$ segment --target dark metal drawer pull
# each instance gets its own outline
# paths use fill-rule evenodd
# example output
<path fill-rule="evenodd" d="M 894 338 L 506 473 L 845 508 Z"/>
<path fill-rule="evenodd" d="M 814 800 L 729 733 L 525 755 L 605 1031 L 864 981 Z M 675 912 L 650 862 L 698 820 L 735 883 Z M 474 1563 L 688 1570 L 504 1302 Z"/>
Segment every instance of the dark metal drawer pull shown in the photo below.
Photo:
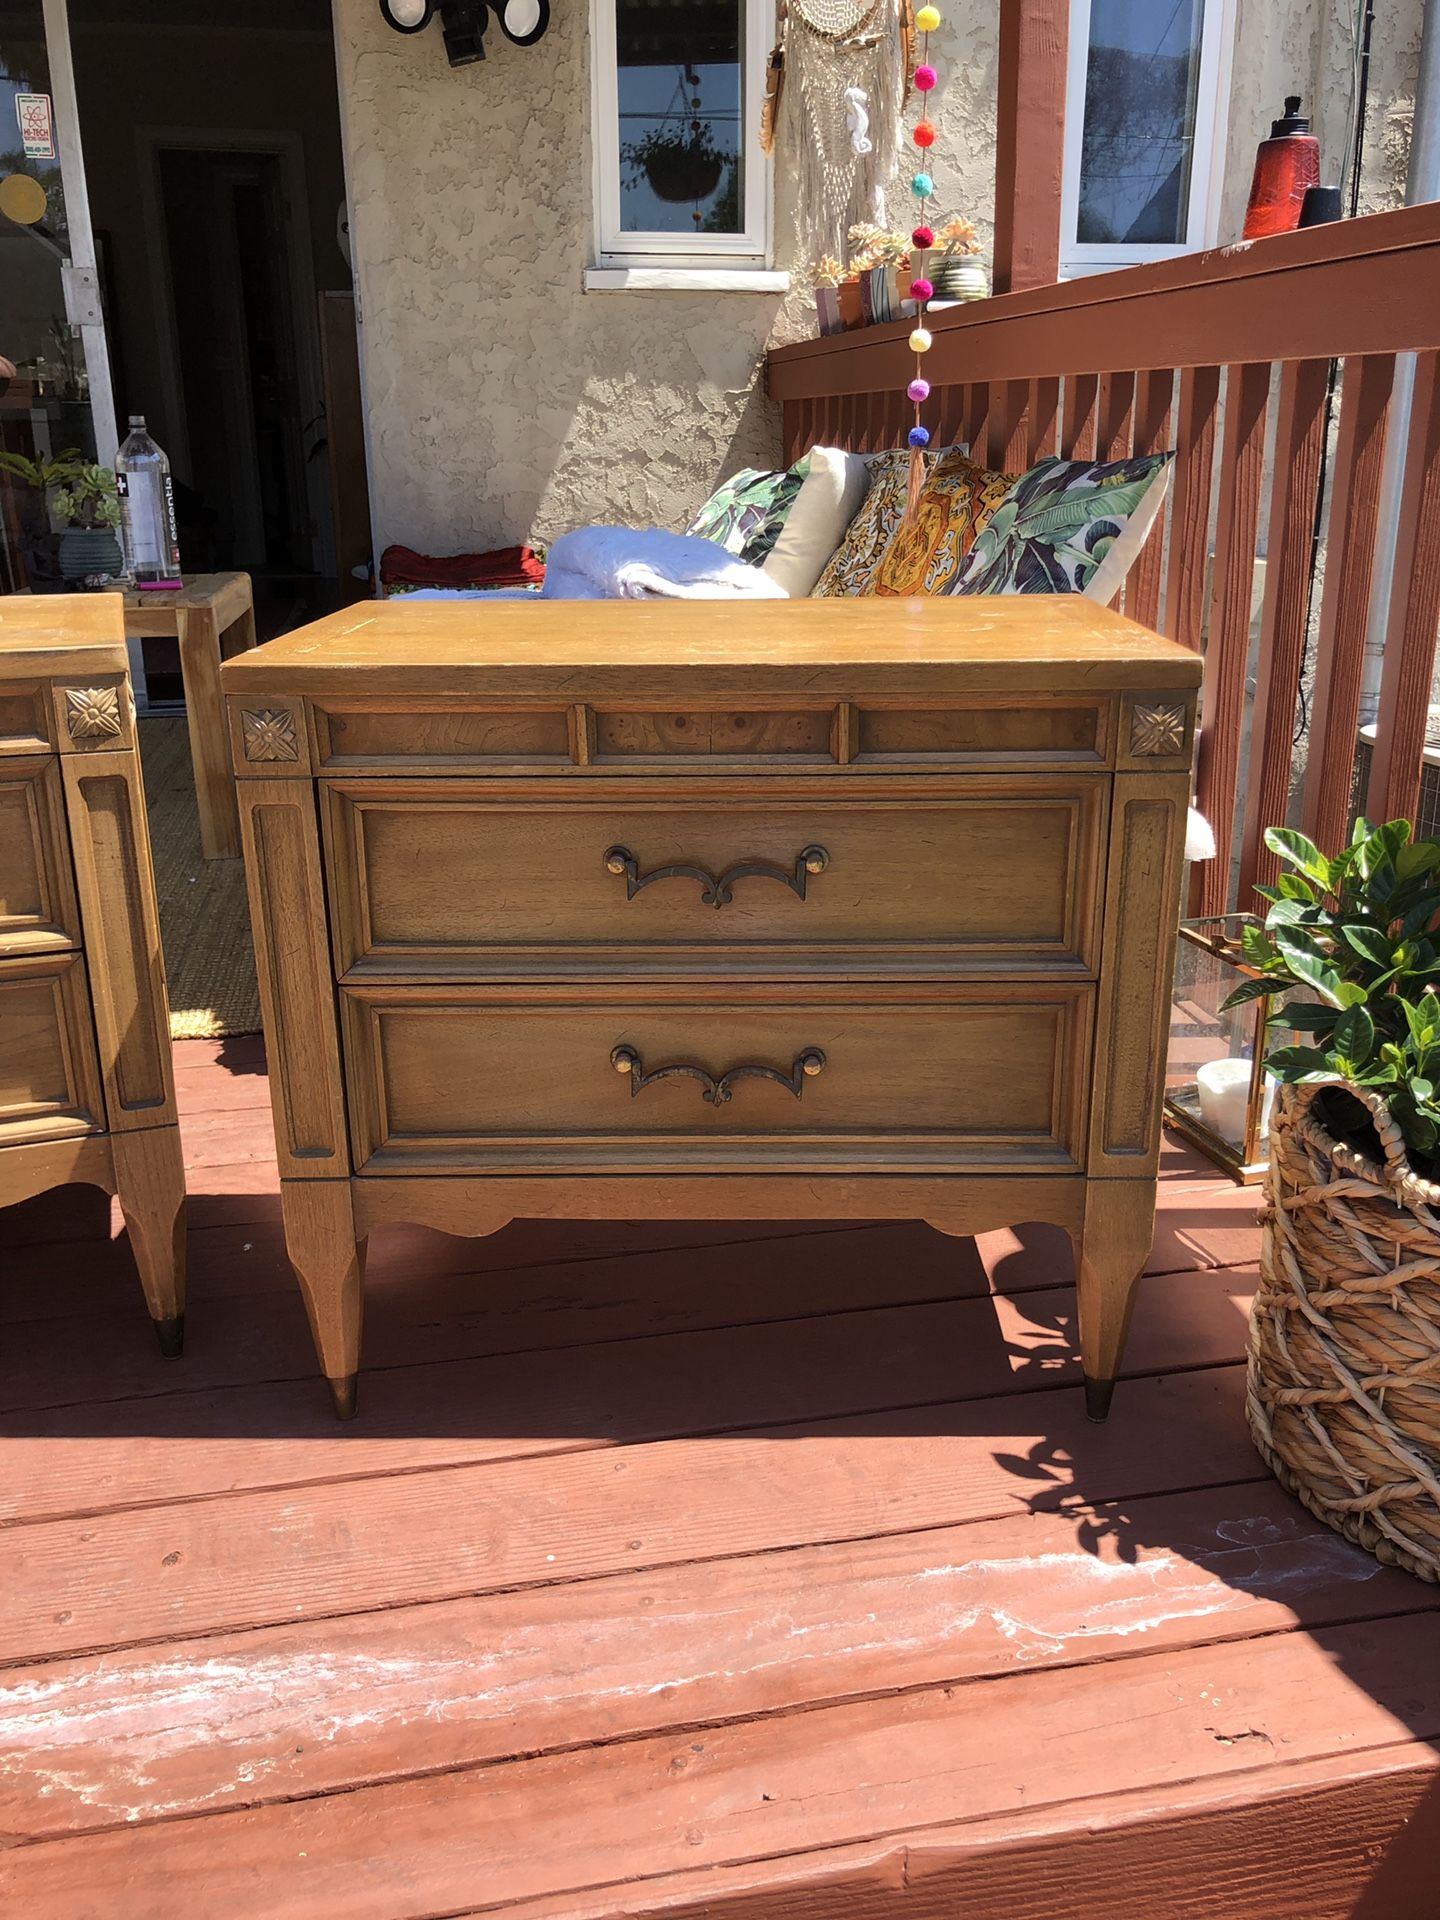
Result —
<path fill-rule="evenodd" d="M 685 863 L 672 864 L 642 875 L 635 855 L 625 846 L 611 846 L 604 855 L 606 871 L 625 878 L 628 900 L 654 882 L 673 877 L 693 878 L 701 883 L 701 901 L 718 909 L 732 902 L 734 883 L 746 877 L 770 878 L 790 888 L 802 902 L 806 897 L 808 879 L 825 871 L 830 861 L 826 848 L 812 845 L 803 849 L 795 859 L 793 871 L 769 861 L 758 859 L 737 862 L 716 876 L 701 866 Z"/>
<path fill-rule="evenodd" d="M 702 1068 L 688 1063 L 671 1064 L 645 1073 L 640 1055 L 632 1047 L 621 1045 L 612 1050 L 610 1060 L 615 1071 L 630 1078 L 632 1099 L 646 1088 L 663 1080 L 682 1076 L 694 1078 L 702 1083 L 702 1098 L 716 1108 L 728 1103 L 735 1083 L 747 1078 L 767 1079 L 787 1089 L 798 1099 L 803 1093 L 805 1079 L 819 1074 L 825 1066 L 825 1054 L 812 1047 L 798 1054 L 789 1073 L 763 1065 L 745 1064 L 733 1068 L 717 1079 Z"/>

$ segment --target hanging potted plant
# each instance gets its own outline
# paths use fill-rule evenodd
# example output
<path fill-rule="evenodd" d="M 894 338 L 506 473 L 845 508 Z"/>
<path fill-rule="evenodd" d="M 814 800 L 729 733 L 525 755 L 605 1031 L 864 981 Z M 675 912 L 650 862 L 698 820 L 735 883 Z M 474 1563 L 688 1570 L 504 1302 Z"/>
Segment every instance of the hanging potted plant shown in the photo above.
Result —
<path fill-rule="evenodd" d="M 717 189 L 729 157 L 719 149 L 709 121 L 691 121 L 688 131 L 670 121 L 651 128 L 639 139 L 622 145 L 621 153 L 632 185 L 642 178 L 659 200 L 668 204 L 698 204 L 709 199 Z"/>
<path fill-rule="evenodd" d="M 1285 863 L 1265 924 L 1245 930 L 1245 954 L 1257 974 L 1230 996 L 1227 1006 L 1277 992 L 1285 996 L 1270 1020 L 1287 1032 L 1265 1061 L 1281 1084 L 1272 1119 L 1269 1204 L 1250 1344 L 1248 1415 L 1256 1445 L 1278 1476 L 1316 1515 L 1385 1561 L 1440 1582 L 1440 996 L 1440 841 L 1412 842 L 1406 820 L 1374 828 L 1360 820 L 1348 849 L 1329 859 L 1302 834 L 1274 828 L 1265 842 Z"/>
<path fill-rule="evenodd" d="M 81 460 L 63 463 L 60 477 L 62 483 L 51 499 L 52 511 L 63 527 L 58 546 L 61 576 L 72 584 L 108 585 L 124 576 L 124 560 L 117 530 L 121 523 L 121 507 L 114 473 L 110 469 Z"/>

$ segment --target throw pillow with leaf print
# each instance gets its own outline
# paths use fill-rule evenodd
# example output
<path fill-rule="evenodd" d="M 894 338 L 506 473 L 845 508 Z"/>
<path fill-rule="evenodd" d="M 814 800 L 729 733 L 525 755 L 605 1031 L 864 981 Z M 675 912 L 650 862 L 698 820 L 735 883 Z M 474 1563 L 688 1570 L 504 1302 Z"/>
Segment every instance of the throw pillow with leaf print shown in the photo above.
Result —
<path fill-rule="evenodd" d="M 1173 454 L 1163 453 L 1107 462 L 1046 459 L 1021 477 L 1010 490 L 975 543 L 952 591 L 956 594 L 1078 593 L 1106 604 L 1116 595 L 1163 508 Z"/>

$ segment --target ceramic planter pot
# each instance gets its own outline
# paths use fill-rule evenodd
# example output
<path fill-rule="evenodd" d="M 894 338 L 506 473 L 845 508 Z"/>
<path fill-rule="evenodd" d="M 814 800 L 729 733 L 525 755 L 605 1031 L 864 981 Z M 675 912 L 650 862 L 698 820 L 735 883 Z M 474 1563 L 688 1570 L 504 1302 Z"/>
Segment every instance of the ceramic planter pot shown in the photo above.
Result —
<path fill-rule="evenodd" d="M 991 291 L 989 273 L 984 261 L 976 256 L 961 256 L 938 262 L 933 278 L 937 298 L 955 301 L 968 301 L 988 297 Z"/>
<path fill-rule="evenodd" d="M 816 289 L 816 301 L 818 328 L 821 337 L 839 333 L 844 329 L 839 288 L 822 286 Z"/>
<path fill-rule="evenodd" d="M 853 330 L 861 327 L 866 323 L 862 291 L 860 281 L 856 279 L 842 283 L 837 290 L 842 327 L 846 330 Z"/>
<path fill-rule="evenodd" d="M 72 526 L 65 529 L 59 538 L 59 562 L 62 579 L 73 584 L 92 578 L 117 579 L 123 571 L 123 559 L 118 535 L 108 528 L 90 529 Z"/>

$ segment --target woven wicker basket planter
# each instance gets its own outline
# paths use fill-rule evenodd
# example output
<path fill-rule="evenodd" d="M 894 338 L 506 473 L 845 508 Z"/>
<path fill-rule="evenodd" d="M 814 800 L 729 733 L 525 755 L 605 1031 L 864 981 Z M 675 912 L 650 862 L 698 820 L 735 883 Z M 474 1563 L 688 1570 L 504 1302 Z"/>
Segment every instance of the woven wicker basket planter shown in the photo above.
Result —
<path fill-rule="evenodd" d="M 1385 1561 L 1440 1582 L 1440 1188 L 1411 1171 L 1397 1127 L 1380 1099 L 1360 1094 L 1373 1113 L 1385 1156 L 1381 1166 L 1330 1136 L 1314 1112 L 1319 1085 L 1282 1088 L 1271 1127 L 1271 1158 L 1260 1285 L 1252 1314 L 1247 1406 L 1251 1431 L 1260 1451 L 1277 1476 L 1314 1514 Z"/>

